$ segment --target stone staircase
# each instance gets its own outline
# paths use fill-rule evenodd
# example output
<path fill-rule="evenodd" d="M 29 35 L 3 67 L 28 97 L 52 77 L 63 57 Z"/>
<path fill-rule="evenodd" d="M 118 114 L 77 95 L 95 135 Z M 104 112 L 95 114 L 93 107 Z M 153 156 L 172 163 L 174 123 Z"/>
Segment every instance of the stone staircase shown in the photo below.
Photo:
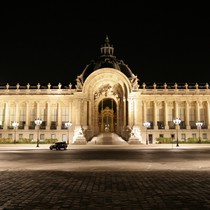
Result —
<path fill-rule="evenodd" d="M 119 145 L 123 144 L 127 145 L 128 143 L 123 139 L 115 133 L 107 132 L 103 133 L 102 133 L 97 136 L 92 138 L 92 140 L 88 142 L 88 144 L 105 145 Z"/>

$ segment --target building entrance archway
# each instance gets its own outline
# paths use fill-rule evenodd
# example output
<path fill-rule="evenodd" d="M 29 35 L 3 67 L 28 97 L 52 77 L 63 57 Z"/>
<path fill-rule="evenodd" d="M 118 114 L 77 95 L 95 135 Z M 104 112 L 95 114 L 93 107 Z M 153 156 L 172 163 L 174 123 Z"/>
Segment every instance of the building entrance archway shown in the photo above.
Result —
<path fill-rule="evenodd" d="M 98 106 L 98 111 L 99 113 L 98 118 L 99 132 L 116 132 L 117 118 L 117 109 L 116 102 L 111 98 L 106 98 L 101 100 Z"/>

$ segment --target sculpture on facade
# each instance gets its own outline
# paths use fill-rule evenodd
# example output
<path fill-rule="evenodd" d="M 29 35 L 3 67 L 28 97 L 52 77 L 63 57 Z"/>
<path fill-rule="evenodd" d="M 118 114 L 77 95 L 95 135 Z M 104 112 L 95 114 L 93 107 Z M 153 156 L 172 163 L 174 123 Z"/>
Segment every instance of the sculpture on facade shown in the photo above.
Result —
<path fill-rule="evenodd" d="M 133 89 L 135 90 L 139 88 L 138 82 L 139 80 L 137 76 L 133 74 L 132 75 L 132 76 L 130 80 L 131 84 Z"/>
<path fill-rule="evenodd" d="M 83 78 L 82 74 L 80 75 L 78 75 L 76 80 L 77 84 L 76 85 L 76 89 L 78 90 L 82 89 L 83 85 Z"/>

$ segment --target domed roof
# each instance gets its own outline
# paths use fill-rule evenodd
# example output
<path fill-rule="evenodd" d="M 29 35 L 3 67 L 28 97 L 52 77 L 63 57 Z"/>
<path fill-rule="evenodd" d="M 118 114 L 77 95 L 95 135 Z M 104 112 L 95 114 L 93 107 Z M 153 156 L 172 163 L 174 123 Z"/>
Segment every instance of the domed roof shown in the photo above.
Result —
<path fill-rule="evenodd" d="M 92 60 L 86 67 L 83 71 L 81 75 L 77 76 L 76 82 L 77 80 L 77 86 L 76 84 L 77 89 L 81 89 L 82 85 L 85 80 L 92 72 L 102 68 L 112 68 L 116 70 L 120 71 L 123 73 L 132 81 L 137 79 L 137 76 L 134 75 L 128 66 L 122 61 L 124 60 L 118 60 L 114 55 L 114 48 L 110 43 L 108 36 L 106 36 L 105 41 L 105 43 L 101 46 L 100 50 L 101 54 L 97 60 Z"/>

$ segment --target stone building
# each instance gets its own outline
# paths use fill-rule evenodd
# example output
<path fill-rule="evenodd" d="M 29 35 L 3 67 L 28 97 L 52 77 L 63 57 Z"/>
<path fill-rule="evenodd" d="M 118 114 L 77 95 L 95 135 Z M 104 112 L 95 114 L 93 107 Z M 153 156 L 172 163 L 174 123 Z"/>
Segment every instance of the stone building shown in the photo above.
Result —
<path fill-rule="evenodd" d="M 76 84 L 74 88 L 71 83 L 67 86 L 63 86 L 60 82 L 57 86 L 52 86 L 50 83 L 45 85 L 40 84 L 34 85 L 27 84 L 23 86 L 19 84 L 12 86 L 8 84 L 0 87 L 0 138 L 10 138 L 11 140 L 24 138 L 32 140 L 40 139 L 41 140 L 55 138 L 59 140 L 66 141 L 71 144 L 85 144 L 90 143 L 99 136 L 107 134 L 110 136 L 114 135 L 129 144 L 154 144 L 159 137 L 177 138 L 181 141 L 185 141 L 189 138 L 200 138 L 201 142 L 210 139 L 210 93 L 208 84 L 201 85 L 199 84 L 150 84 L 140 83 L 139 79 L 123 61 L 117 59 L 114 55 L 114 48 L 111 44 L 107 36 L 104 43 L 100 49 L 100 56 L 94 61 L 90 62 L 76 79 Z M 35 119 L 42 119 L 41 125 L 35 125 Z M 180 120 L 179 125 L 174 124 L 175 117 Z M 67 122 L 71 122 L 69 128 L 64 124 Z M 148 122 L 148 127 L 143 123 Z M 15 126 L 14 121 L 19 123 Z"/>

